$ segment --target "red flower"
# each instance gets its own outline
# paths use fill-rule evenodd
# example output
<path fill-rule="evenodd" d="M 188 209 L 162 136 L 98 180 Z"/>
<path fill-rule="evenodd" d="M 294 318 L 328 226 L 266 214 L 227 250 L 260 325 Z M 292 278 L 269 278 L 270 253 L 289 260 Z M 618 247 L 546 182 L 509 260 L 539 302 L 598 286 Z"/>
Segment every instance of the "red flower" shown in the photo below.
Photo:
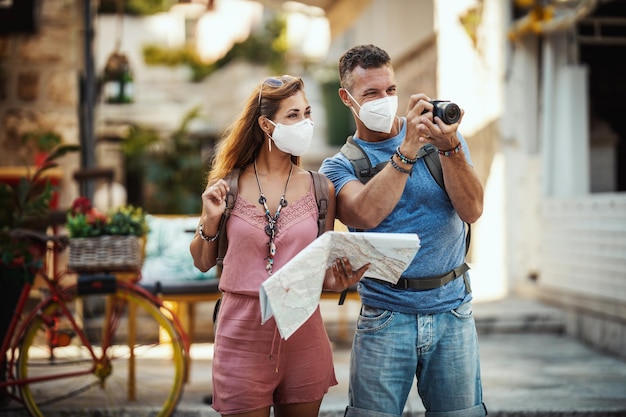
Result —
<path fill-rule="evenodd" d="M 107 221 L 107 216 L 104 214 L 100 212 L 95 208 L 91 208 L 90 210 L 85 213 L 86 219 L 88 224 L 104 223 Z"/>
<path fill-rule="evenodd" d="M 93 207 L 91 202 L 89 198 L 80 196 L 76 198 L 73 203 L 71 209 L 71 215 L 74 216 L 78 214 L 85 215 L 86 220 L 88 224 L 105 223 L 107 220 L 107 216 L 99 211 L 97 208 Z"/>
<path fill-rule="evenodd" d="M 92 205 L 90 200 L 86 197 L 77 197 L 74 201 L 72 205 L 71 210 L 72 215 L 81 214 L 86 214 L 92 209 Z"/>

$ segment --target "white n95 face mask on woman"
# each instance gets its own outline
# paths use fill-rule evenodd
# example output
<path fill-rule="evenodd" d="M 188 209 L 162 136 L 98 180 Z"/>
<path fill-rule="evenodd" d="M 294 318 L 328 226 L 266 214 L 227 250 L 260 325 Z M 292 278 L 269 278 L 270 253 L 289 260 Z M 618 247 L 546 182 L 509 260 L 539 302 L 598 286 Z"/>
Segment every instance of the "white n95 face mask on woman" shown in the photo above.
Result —
<path fill-rule="evenodd" d="M 297 123 L 288 125 L 280 123 L 275 123 L 269 119 L 267 120 L 275 126 L 273 135 L 269 136 L 273 141 L 278 149 L 294 156 L 302 156 L 309 148 L 312 140 L 314 124 L 312 120 L 307 118 Z"/>
<path fill-rule="evenodd" d="M 398 96 L 389 96 L 366 102 L 361 107 L 348 90 L 345 91 L 360 108 L 359 113 L 357 116 L 369 130 L 378 132 L 389 133 L 393 125 L 397 111 L 398 103 Z M 354 113 L 353 106 L 351 108 Z"/>

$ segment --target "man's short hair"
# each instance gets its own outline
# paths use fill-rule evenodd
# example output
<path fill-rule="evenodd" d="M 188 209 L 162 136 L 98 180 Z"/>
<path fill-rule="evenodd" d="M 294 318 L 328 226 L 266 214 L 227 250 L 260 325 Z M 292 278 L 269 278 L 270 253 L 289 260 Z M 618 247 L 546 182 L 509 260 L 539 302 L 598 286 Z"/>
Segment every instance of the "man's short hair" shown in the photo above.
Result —
<path fill-rule="evenodd" d="M 351 48 L 342 55 L 339 61 L 339 73 L 341 86 L 349 90 L 352 86 L 351 74 L 354 69 L 358 66 L 365 69 L 372 68 L 378 68 L 387 65 L 391 66 L 391 59 L 387 52 L 376 46 L 371 45 L 359 45 Z"/>

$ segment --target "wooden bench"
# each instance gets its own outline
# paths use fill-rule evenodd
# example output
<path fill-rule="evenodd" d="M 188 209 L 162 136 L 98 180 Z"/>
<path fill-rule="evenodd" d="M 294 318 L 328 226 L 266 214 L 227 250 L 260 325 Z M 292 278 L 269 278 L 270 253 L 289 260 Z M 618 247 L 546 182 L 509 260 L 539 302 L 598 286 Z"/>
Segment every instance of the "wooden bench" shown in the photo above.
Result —
<path fill-rule="evenodd" d="M 171 283 L 147 283 L 141 284 L 144 288 L 156 295 L 170 308 L 180 321 L 183 328 L 188 336 L 190 343 L 193 343 L 196 339 L 195 331 L 196 327 L 196 303 L 208 302 L 215 303 L 220 298 L 221 294 L 218 288 L 219 281 L 214 279 L 203 281 L 196 281 L 184 282 L 179 284 Z M 209 334 L 212 339 L 213 333 L 212 320 L 209 320 L 210 325 Z"/>
<path fill-rule="evenodd" d="M 189 338 L 190 344 L 196 340 L 195 330 L 197 321 L 197 313 L 196 304 L 201 303 L 215 303 L 221 295 L 214 269 L 204 274 L 194 267 L 189 247 L 198 222 L 198 216 L 173 215 L 148 215 L 148 223 L 150 230 L 146 242 L 145 256 L 140 285 L 161 298 L 176 314 Z M 347 306 L 338 306 L 338 337 L 343 342 L 349 342 L 349 319 Z M 333 292 L 323 292 L 320 298 L 338 302 L 340 294 Z M 354 286 L 347 294 L 346 301 L 361 301 Z M 211 316 L 208 321 L 210 326 L 209 333 L 213 338 L 213 324 Z"/>

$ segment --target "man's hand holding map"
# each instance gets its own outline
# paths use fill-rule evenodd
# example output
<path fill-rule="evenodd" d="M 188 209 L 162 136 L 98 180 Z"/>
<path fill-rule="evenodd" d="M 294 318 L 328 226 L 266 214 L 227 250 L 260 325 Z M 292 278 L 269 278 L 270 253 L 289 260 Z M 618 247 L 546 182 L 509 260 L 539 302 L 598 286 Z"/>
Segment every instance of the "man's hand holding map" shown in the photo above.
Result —
<path fill-rule="evenodd" d="M 359 268 L 367 263 L 372 263 L 366 274 L 366 276 L 396 283 L 419 249 L 419 237 L 415 234 L 373 233 L 355 233 L 330 231 L 325 233 L 314 241 L 263 283 L 260 289 L 260 299 L 262 323 L 274 316 L 281 335 L 285 339 L 292 335 L 311 315 L 318 306 L 325 273 L 327 266 L 338 257 L 347 256 L 354 267 Z"/>

